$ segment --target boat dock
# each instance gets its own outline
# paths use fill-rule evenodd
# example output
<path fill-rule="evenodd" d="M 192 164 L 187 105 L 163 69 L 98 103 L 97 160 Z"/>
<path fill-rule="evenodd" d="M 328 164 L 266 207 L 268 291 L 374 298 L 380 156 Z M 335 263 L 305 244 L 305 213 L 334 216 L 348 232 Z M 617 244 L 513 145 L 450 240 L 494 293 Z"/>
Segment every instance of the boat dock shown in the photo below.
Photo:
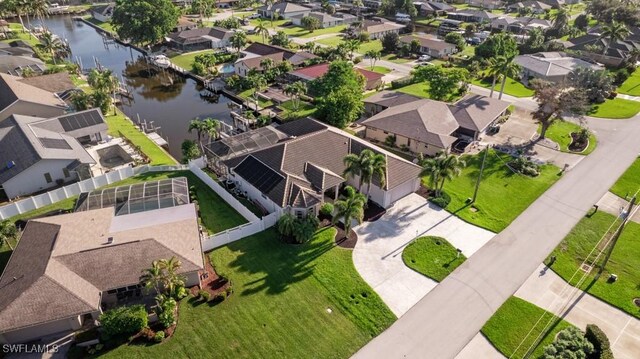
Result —
<path fill-rule="evenodd" d="M 150 133 L 146 133 L 147 137 L 150 139 L 159 146 L 164 148 L 168 148 L 169 144 L 169 143 L 156 132 L 148 132 Z"/>

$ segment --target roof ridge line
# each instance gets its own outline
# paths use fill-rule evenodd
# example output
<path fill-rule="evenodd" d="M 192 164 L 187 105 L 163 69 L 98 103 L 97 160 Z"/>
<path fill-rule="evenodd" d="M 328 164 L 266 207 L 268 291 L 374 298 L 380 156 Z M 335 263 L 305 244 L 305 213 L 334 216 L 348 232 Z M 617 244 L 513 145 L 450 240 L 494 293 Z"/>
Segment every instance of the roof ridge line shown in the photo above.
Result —
<path fill-rule="evenodd" d="M 98 292 L 102 293 L 102 291 L 94 285 L 84 278 L 77 273 L 72 270 L 63 263 L 55 259 L 56 257 L 51 257 L 48 262 L 42 277 L 39 278 L 44 277 L 53 282 L 70 294 L 74 297 L 78 299 L 93 309 L 93 305 L 87 302 L 82 298 L 81 298 L 72 291 L 53 278 L 47 273 L 47 269 L 51 260 L 56 260 L 57 263 L 65 267 L 65 268 L 79 277 L 96 289 Z M 100 306 L 100 302 L 99 304 L 98 308 Z"/>

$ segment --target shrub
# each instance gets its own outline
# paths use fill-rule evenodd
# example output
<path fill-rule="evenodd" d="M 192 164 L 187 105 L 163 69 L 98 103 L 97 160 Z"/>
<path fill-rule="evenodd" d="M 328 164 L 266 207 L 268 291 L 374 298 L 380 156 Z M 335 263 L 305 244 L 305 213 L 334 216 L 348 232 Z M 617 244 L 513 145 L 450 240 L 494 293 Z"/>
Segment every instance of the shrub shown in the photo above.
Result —
<path fill-rule="evenodd" d="M 164 331 L 157 331 L 153 339 L 156 343 L 160 343 L 161 342 L 165 339 L 165 335 Z"/>
<path fill-rule="evenodd" d="M 450 196 L 446 193 L 447 192 L 441 191 L 439 196 L 437 197 L 431 197 L 430 196 L 429 201 L 442 208 L 445 209 L 451 201 L 451 200 Z"/>
<path fill-rule="evenodd" d="M 543 359 L 569 358 L 585 358 L 592 353 L 594 349 L 592 344 L 585 338 L 584 334 L 577 327 L 569 327 L 557 333 L 558 335 L 554 342 L 548 345 L 544 348 L 544 352 Z"/>
<path fill-rule="evenodd" d="M 210 293 L 204 290 L 200 290 L 198 293 L 199 297 L 204 301 L 206 302 L 210 300 Z"/>
<path fill-rule="evenodd" d="M 232 293 L 233 295 L 234 290 L 232 285 L 230 284 L 225 290 L 226 296 L 229 297 Z"/>
<path fill-rule="evenodd" d="M 359 56 L 354 59 L 354 64 L 358 64 L 362 62 L 363 58 L 362 56 Z"/>
<path fill-rule="evenodd" d="M 370 36 L 368 32 L 363 31 L 358 34 L 358 40 L 362 42 L 368 42 L 370 40 Z"/>
<path fill-rule="evenodd" d="M 321 207 L 319 211 L 320 215 L 321 215 L 325 217 L 330 217 L 332 216 L 334 211 L 334 207 L 333 204 L 329 203 L 324 203 Z"/>
<path fill-rule="evenodd" d="M 531 161 L 521 156 L 509 162 L 509 167 L 516 172 L 531 177 L 535 177 L 539 175 L 539 166 Z"/>
<path fill-rule="evenodd" d="M 137 333 L 148 325 L 148 317 L 144 305 L 133 305 L 114 308 L 105 312 L 100 316 L 99 320 L 105 334 L 110 337 L 121 335 L 127 335 Z"/>
<path fill-rule="evenodd" d="M 395 147 L 397 139 L 395 135 L 388 135 L 385 139 L 385 145 L 389 146 L 390 147 Z"/>
<path fill-rule="evenodd" d="M 610 347 L 610 343 L 606 335 L 597 325 L 593 324 L 588 324 L 586 328 L 585 337 L 589 342 L 593 344 L 594 351 L 590 358 L 597 359 L 613 359 L 613 354 Z"/>

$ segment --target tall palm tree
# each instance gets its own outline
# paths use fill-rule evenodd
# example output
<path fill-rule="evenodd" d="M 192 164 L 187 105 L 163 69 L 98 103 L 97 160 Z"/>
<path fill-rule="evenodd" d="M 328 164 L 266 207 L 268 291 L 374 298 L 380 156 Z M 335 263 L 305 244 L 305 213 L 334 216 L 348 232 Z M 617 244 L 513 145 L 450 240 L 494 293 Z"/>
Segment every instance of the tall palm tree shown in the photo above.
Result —
<path fill-rule="evenodd" d="M 5 0 L 1 2 L 1 3 L 4 8 L 9 12 L 15 13 L 19 20 L 22 27 L 22 31 L 25 32 L 25 27 L 22 16 L 27 11 L 28 5 L 28 0 Z"/>
<path fill-rule="evenodd" d="M 603 50 L 603 54 L 606 54 L 609 48 L 613 43 L 626 39 L 631 33 L 627 26 L 623 23 L 614 20 L 608 24 L 604 24 L 602 27 L 602 31 L 600 35 L 600 39 L 607 39 L 609 40 Z"/>
<path fill-rule="evenodd" d="M 119 82 L 117 78 L 110 69 L 105 69 L 101 71 L 94 68 L 89 73 L 88 78 L 88 82 L 90 86 L 97 90 L 104 91 L 108 93 L 113 93 L 117 90 L 119 86 Z"/>
<path fill-rule="evenodd" d="M 296 81 L 296 82 L 289 84 L 284 87 L 284 94 L 290 96 L 292 103 L 293 107 L 293 111 L 297 111 L 299 109 L 300 101 L 301 96 L 306 93 L 306 85 L 301 81 Z"/>
<path fill-rule="evenodd" d="M 233 48 L 235 48 L 237 53 L 239 53 L 241 49 L 245 46 L 247 42 L 247 38 L 246 35 L 243 31 L 235 31 L 231 37 L 230 38 L 230 42 Z"/>
<path fill-rule="evenodd" d="M 217 120 L 209 117 L 202 120 L 202 131 L 207 134 L 209 138 L 209 142 L 211 142 L 216 139 L 218 138 L 221 125 L 220 121 Z"/>
<path fill-rule="evenodd" d="M 57 59 L 62 58 L 68 56 L 69 50 L 67 46 L 58 38 L 54 36 L 51 32 L 47 31 L 42 34 L 39 39 L 40 43 L 36 45 L 39 50 L 49 55 L 55 65 L 57 63 Z"/>
<path fill-rule="evenodd" d="M 378 50 L 373 49 L 368 51 L 367 51 L 365 55 L 369 58 L 371 65 L 371 66 L 372 71 L 375 66 L 376 61 L 380 60 L 381 56 L 381 52 Z"/>
<path fill-rule="evenodd" d="M 514 59 L 508 59 L 508 61 L 502 64 L 503 66 L 501 70 L 502 82 L 500 91 L 498 99 L 501 99 L 504 93 L 507 78 L 513 78 L 519 75 L 521 70 L 521 66 L 514 61 Z"/>
<path fill-rule="evenodd" d="M 202 147 L 202 136 L 204 132 L 204 122 L 197 117 L 196 118 L 190 121 L 188 125 L 188 133 L 190 133 L 195 130 L 196 132 L 197 137 L 197 141 L 200 147 Z"/>
<path fill-rule="evenodd" d="M 349 53 L 350 60 L 351 59 L 353 59 L 353 55 L 355 51 L 357 51 L 361 44 L 361 42 L 357 39 L 351 39 L 347 40 L 343 43 L 345 48 Z"/>
<path fill-rule="evenodd" d="M 348 238 L 351 228 L 351 224 L 354 219 L 359 223 L 362 223 L 364 216 L 364 207 L 366 202 L 366 198 L 363 194 L 359 193 L 351 186 L 346 186 L 345 188 L 346 196 L 341 200 L 336 201 L 334 204 L 336 211 L 332 221 L 335 225 L 341 218 L 343 220 L 346 237 Z"/>
<path fill-rule="evenodd" d="M 48 10 L 48 5 L 46 0 L 31 0 L 29 5 L 31 13 L 41 21 L 48 15 L 47 8 Z"/>
<path fill-rule="evenodd" d="M 342 174 L 352 178 L 359 177 L 358 191 L 361 191 L 363 182 L 362 170 L 364 166 L 364 160 L 361 155 L 357 155 L 353 153 L 347 155 L 343 158 L 343 162 L 346 167 Z"/>
<path fill-rule="evenodd" d="M 258 24 L 255 26 L 254 30 L 257 35 L 261 35 L 262 37 L 262 42 L 266 44 L 266 37 L 267 39 L 270 35 L 268 28 L 264 21 L 262 19 L 258 19 Z"/>
<path fill-rule="evenodd" d="M 488 75 L 492 76 L 492 84 L 490 93 L 490 97 L 494 96 L 493 95 L 494 91 L 498 77 L 502 75 L 507 72 L 509 72 L 505 70 L 510 67 L 512 62 L 513 64 L 513 59 L 510 59 L 502 55 L 495 56 L 497 57 L 489 58 L 486 62 Z M 505 81 L 506 77 L 502 79 Z"/>
<path fill-rule="evenodd" d="M 459 156 L 454 155 L 441 151 L 433 158 L 429 158 L 422 161 L 422 168 L 421 176 L 429 176 L 430 187 L 435 193 L 435 197 L 439 197 L 440 195 L 446 180 L 450 180 L 459 175 L 466 164 Z"/>
<path fill-rule="evenodd" d="M 152 288 L 157 292 L 155 293 L 160 293 L 163 286 L 165 282 L 165 278 L 162 266 L 159 261 L 155 260 L 150 268 L 145 269 L 140 279 L 142 283 L 149 292 Z"/>
<path fill-rule="evenodd" d="M 381 189 L 384 187 L 386 180 L 386 157 L 382 154 L 377 154 L 367 148 L 361 152 L 360 156 L 362 157 L 361 168 L 361 177 L 363 183 L 367 184 L 367 196 L 369 195 L 374 175 L 378 180 Z"/>
<path fill-rule="evenodd" d="M 552 22 L 553 28 L 557 30 L 562 34 L 565 30 L 569 23 L 571 17 L 567 9 L 561 7 L 558 11 L 552 18 Z"/>
<path fill-rule="evenodd" d="M 279 233 L 283 236 L 287 237 L 291 237 L 294 233 L 296 225 L 296 218 L 292 213 L 287 212 L 280 217 L 277 222 L 277 229 Z"/>

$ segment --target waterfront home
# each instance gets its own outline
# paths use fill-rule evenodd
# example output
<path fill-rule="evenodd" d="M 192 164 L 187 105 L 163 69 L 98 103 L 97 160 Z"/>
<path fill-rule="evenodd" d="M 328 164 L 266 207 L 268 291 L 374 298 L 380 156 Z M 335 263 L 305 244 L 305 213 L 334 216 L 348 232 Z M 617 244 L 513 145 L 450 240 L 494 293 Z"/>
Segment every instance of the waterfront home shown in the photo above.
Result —
<path fill-rule="evenodd" d="M 528 9 L 534 14 L 543 14 L 547 11 L 552 9 L 552 6 L 540 1 L 527 0 L 511 4 L 507 6 L 507 12 L 521 12 L 526 9 Z"/>
<path fill-rule="evenodd" d="M 341 187 L 347 184 L 357 187 L 360 179 L 344 175 L 345 165 L 342 159 L 349 154 L 358 154 L 366 149 L 384 155 L 386 160 L 386 169 L 384 186 L 375 175 L 371 184 L 370 199 L 383 207 L 388 208 L 396 201 L 417 190 L 420 185 L 420 167 L 359 138 L 341 130 L 321 123 L 312 119 L 307 118 L 294 121 L 275 127 L 262 128 L 215 142 L 206 147 L 210 167 L 229 182 L 233 184 L 249 198 L 270 212 L 277 210 L 284 209 L 297 216 L 303 216 L 309 213 L 317 213 L 321 204 L 328 200 L 332 201 L 336 199 Z"/>
<path fill-rule="evenodd" d="M 295 67 L 303 66 L 307 61 L 318 57 L 306 51 L 293 51 L 283 47 L 255 42 L 250 45 L 242 51 L 243 57 L 237 60 L 234 64 L 234 70 L 237 75 L 244 77 L 253 69 L 258 71 L 262 71 L 261 63 L 264 59 L 268 58 L 272 60 L 277 64 L 283 61 L 287 61 Z"/>
<path fill-rule="evenodd" d="M 230 45 L 230 39 L 233 34 L 233 31 L 219 27 L 204 27 L 175 32 L 168 35 L 169 45 L 184 51 L 192 51 L 196 50 L 225 48 Z"/>
<path fill-rule="evenodd" d="M 457 11 L 455 7 L 444 2 L 427 1 L 425 2 L 414 2 L 414 4 L 417 8 L 421 16 L 433 16 L 437 17 L 439 16 L 443 16 L 450 12 L 454 12 Z"/>
<path fill-rule="evenodd" d="M 95 6 L 91 8 L 91 14 L 93 18 L 101 22 L 109 22 L 113 16 L 113 12 L 115 8 L 115 4 L 113 3 L 106 4 Z"/>
<path fill-rule="evenodd" d="M 506 113 L 510 103 L 500 100 L 479 95 L 468 95 L 459 101 L 453 104 L 427 99 L 412 99 L 401 95 L 393 96 L 388 92 L 382 95 L 366 99 L 368 109 L 376 114 L 360 123 L 365 127 L 365 138 L 383 143 L 388 143 L 388 138 L 393 139 L 394 145 L 408 150 L 414 153 L 419 153 L 432 156 L 441 151 L 449 151 L 454 143 L 460 138 L 471 140 L 477 140 L 502 116 Z"/>
<path fill-rule="evenodd" d="M 586 68 L 596 70 L 604 70 L 603 66 L 585 61 L 584 60 L 569 56 L 565 53 L 559 52 L 541 52 L 536 54 L 520 55 L 513 59 L 515 63 L 519 64 L 522 70 L 520 77 L 526 85 L 533 79 L 540 79 L 560 84 L 565 83 L 569 74 L 578 68 Z"/>
<path fill-rule="evenodd" d="M 26 343 L 53 334 L 64 334 L 95 323 L 104 309 L 126 304 L 152 302 L 155 294 L 144 289 L 139 279 L 144 269 L 151 267 L 154 260 L 176 258 L 182 263 L 177 273 L 184 276 L 186 287 L 200 284 L 200 273 L 204 267 L 197 215 L 194 204 L 189 203 L 187 181 L 184 177 L 154 182 L 133 185 L 131 189 L 119 187 L 108 190 L 110 197 L 98 190 L 97 209 L 29 220 L 9 260 L 0 280 L 0 343 Z M 132 194 L 144 191 L 145 198 L 135 198 Z M 138 211 L 122 211 L 135 206 Z M 116 189 L 120 195 L 116 203 Z M 93 197 L 90 193 L 80 197 Z"/>
<path fill-rule="evenodd" d="M 35 75 L 42 74 L 46 69 L 44 62 L 37 58 L 28 56 L 16 56 L 8 54 L 3 54 L 2 48 L 0 48 L 0 73 L 8 74 L 16 76 L 22 76 L 23 72 L 28 71 Z"/>
<path fill-rule="evenodd" d="M 439 39 L 432 37 L 428 35 L 409 35 L 401 37 L 400 41 L 403 43 L 409 44 L 416 40 L 420 43 L 420 48 L 419 52 L 422 54 L 425 54 L 435 58 L 443 58 L 454 54 L 458 51 L 456 46 Z"/>
<path fill-rule="evenodd" d="M 20 77 L 0 73 L 0 123 L 11 115 L 16 114 L 46 118 L 54 117 L 65 113 L 68 107 L 64 101 L 54 93 L 47 91 L 41 89 L 23 82 Z"/>
<path fill-rule="evenodd" d="M 302 68 L 289 72 L 288 76 L 295 81 L 300 80 L 306 82 L 312 81 L 321 77 L 328 72 L 330 64 L 328 63 L 323 63 Z M 360 68 L 354 68 L 354 70 L 361 74 L 365 79 L 365 90 L 371 90 L 376 88 L 382 84 L 382 79 L 385 75 Z"/>

